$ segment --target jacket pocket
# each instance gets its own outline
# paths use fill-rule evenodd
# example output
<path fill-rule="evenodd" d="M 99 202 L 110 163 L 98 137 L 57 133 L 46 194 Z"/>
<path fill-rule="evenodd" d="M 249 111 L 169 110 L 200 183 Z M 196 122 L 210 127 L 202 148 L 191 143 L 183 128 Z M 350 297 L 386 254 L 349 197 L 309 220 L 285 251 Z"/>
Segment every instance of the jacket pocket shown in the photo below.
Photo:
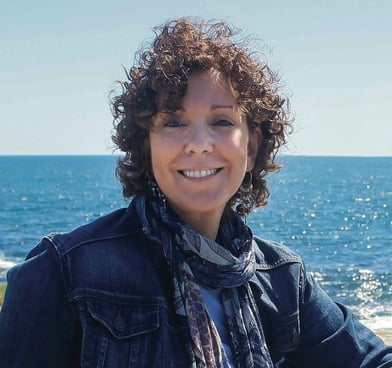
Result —
<path fill-rule="evenodd" d="M 271 325 L 268 332 L 269 334 L 269 342 L 270 349 L 286 353 L 295 350 L 299 343 L 300 335 L 300 331 L 299 316 L 297 312 L 291 316 L 284 319 L 275 320 L 272 327 Z"/>
<path fill-rule="evenodd" d="M 143 367 L 149 367 L 154 366 L 154 357 L 160 355 L 159 331 L 160 323 L 160 310 L 163 305 L 154 300 L 147 300 L 135 298 L 135 300 L 124 303 L 116 301 L 107 301 L 99 299 L 88 300 L 85 305 L 86 317 L 84 323 L 82 355 L 82 367 L 96 367 L 101 368 L 114 367 L 118 368 Z"/>
<path fill-rule="evenodd" d="M 89 313 L 93 319 L 103 326 L 106 327 L 113 337 L 119 339 L 126 339 L 140 334 L 144 334 L 159 329 L 159 306 L 155 305 L 142 304 L 128 305 L 114 305 L 110 303 L 106 303 L 101 301 L 94 301 L 92 302 L 88 302 L 87 306 Z"/>

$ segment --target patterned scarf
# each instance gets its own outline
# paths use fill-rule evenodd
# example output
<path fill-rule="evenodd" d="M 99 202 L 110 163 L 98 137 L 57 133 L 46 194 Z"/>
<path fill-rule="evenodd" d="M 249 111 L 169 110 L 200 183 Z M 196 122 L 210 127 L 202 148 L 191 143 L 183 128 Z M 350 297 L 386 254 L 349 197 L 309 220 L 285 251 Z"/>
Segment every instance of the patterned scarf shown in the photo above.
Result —
<path fill-rule="evenodd" d="M 219 230 L 218 239 L 223 246 L 193 231 L 189 226 L 182 222 L 174 212 L 166 208 L 158 201 L 152 201 L 149 206 L 143 196 L 134 198 L 140 216 L 148 224 L 148 228 L 144 230 L 149 237 L 160 239 L 165 257 L 173 274 L 175 312 L 187 318 L 191 339 L 186 344 L 195 368 L 222 368 L 228 365 L 224 358 L 223 347 L 218 331 L 206 309 L 199 285 L 212 289 L 223 288 L 222 300 L 227 319 L 236 366 L 240 368 L 264 367 L 272 368 L 273 364 L 266 346 L 261 320 L 248 281 L 255 273 L 255 257 L 252 242 L 252 235 L 239 216 L 232 211 L 223 216 Z"/>

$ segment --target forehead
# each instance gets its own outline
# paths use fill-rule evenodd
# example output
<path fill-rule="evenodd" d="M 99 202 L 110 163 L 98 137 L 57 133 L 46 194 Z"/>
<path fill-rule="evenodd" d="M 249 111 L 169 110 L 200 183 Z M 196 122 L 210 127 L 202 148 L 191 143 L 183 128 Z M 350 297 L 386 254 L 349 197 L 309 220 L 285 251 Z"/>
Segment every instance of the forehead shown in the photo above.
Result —
<path fill-rule="evenodd" d="M 184 107 L 188 104 L 193 103 L 206 104 L 212 106 L 230 106 L 237 107 L 238 98 L 230 83 L 229 79 L 220 73 L 212 71 L 201 71 L 192 74 L 189 78 L 188 83 L 187 91 L 182 101 Z"/>

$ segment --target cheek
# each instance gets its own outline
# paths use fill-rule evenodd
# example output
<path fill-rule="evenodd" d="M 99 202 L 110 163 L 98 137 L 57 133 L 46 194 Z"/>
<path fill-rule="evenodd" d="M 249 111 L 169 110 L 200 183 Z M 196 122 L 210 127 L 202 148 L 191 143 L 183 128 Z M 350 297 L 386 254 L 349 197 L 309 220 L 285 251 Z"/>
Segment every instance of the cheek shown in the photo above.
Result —
<path fill-rule="evenodd" d="M 156 170 L 159 165 L 160 157 L 163 156 L 158 153 L 163 150 L 160 147 L 159 140 L 158 138 L 157 140 L 155 135 L 150 133 L 150 157 L 151 165 L 153 172 Z"/>
<path fill-rule="evenodd" d="M 165 176 L 167 176 L 172 159 L 173 153 L 169 146 L 158 136 L 152 135 L 150 139 L 150 144 L 151 166 L 153 175 L 157 181 L 165 180 Z"/>
<path fill-rule="evenodd" d="M 158 147 L 155 147 L 151 149 L 151 165 L 153 172 L 154 173 L 159 170 L 159 168 L 163 165 L 165 157 L 165 150 L 161 151 Z"/>
<path fill-rule="evenodd" d="M 234 135 L 232 140 L 233 148 L 238 154 L 245 158 L 247 157 L 249 153 L 248 146 L 249 145 L 247 132 L 238 132 L 238 133 Z"/>

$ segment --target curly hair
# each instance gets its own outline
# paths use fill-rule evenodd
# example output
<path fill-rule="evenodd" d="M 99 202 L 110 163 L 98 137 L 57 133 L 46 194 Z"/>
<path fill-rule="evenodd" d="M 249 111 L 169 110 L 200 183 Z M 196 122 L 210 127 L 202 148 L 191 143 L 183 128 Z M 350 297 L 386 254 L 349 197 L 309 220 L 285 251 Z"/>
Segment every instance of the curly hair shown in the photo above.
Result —
<path fill-rule="evenodd" d="M 181 108 L 181 102 L 187 91 L 187 85 L 190 74 L 197 71 L 214 70 L 227 77 L 238 96 L 238 103 L 246 117 L 250 135 L 254 129 L 260 129 L 262 138 L 250 179 L 244 179 L 242 185 L 229 202 L 231 206 L 236 205 L 237 212 L 242 215 L 248 214 L 253 208 L 266 205 L 269 192 L 265 179 L 266 174 L 280 169 L 280 165 L 275 162 L 276 155 L 280 147 L 285 143 L 292 124 L 289 118 L 289 101 L 280 92 L 279 79 L 265 63 L 256 58 L 256 53 L 248 51 L 246 39 L 235 41 L 236 37 L 242 33 L 224 22 L 205 21 L 197 19 L 182 18 L 168 22 L 154 29 L 155 38 L 149 47 L 140 50 L 134 64 L 127 73 L 127 81 L 120 82 L 121 92 L 112 98 L 112 111 L 114 119 L 114 132 L 112 139 L 114 143 L 125 154 L 119 159 L 116 173 L 122 185 L 124 197 L 128 198 L 138 194 L 147 192 L 147 182 L 152 176 L 149 137 L 149 131 L 152 125 L 153 117 L 159 112 L 173 113 Z"/>

